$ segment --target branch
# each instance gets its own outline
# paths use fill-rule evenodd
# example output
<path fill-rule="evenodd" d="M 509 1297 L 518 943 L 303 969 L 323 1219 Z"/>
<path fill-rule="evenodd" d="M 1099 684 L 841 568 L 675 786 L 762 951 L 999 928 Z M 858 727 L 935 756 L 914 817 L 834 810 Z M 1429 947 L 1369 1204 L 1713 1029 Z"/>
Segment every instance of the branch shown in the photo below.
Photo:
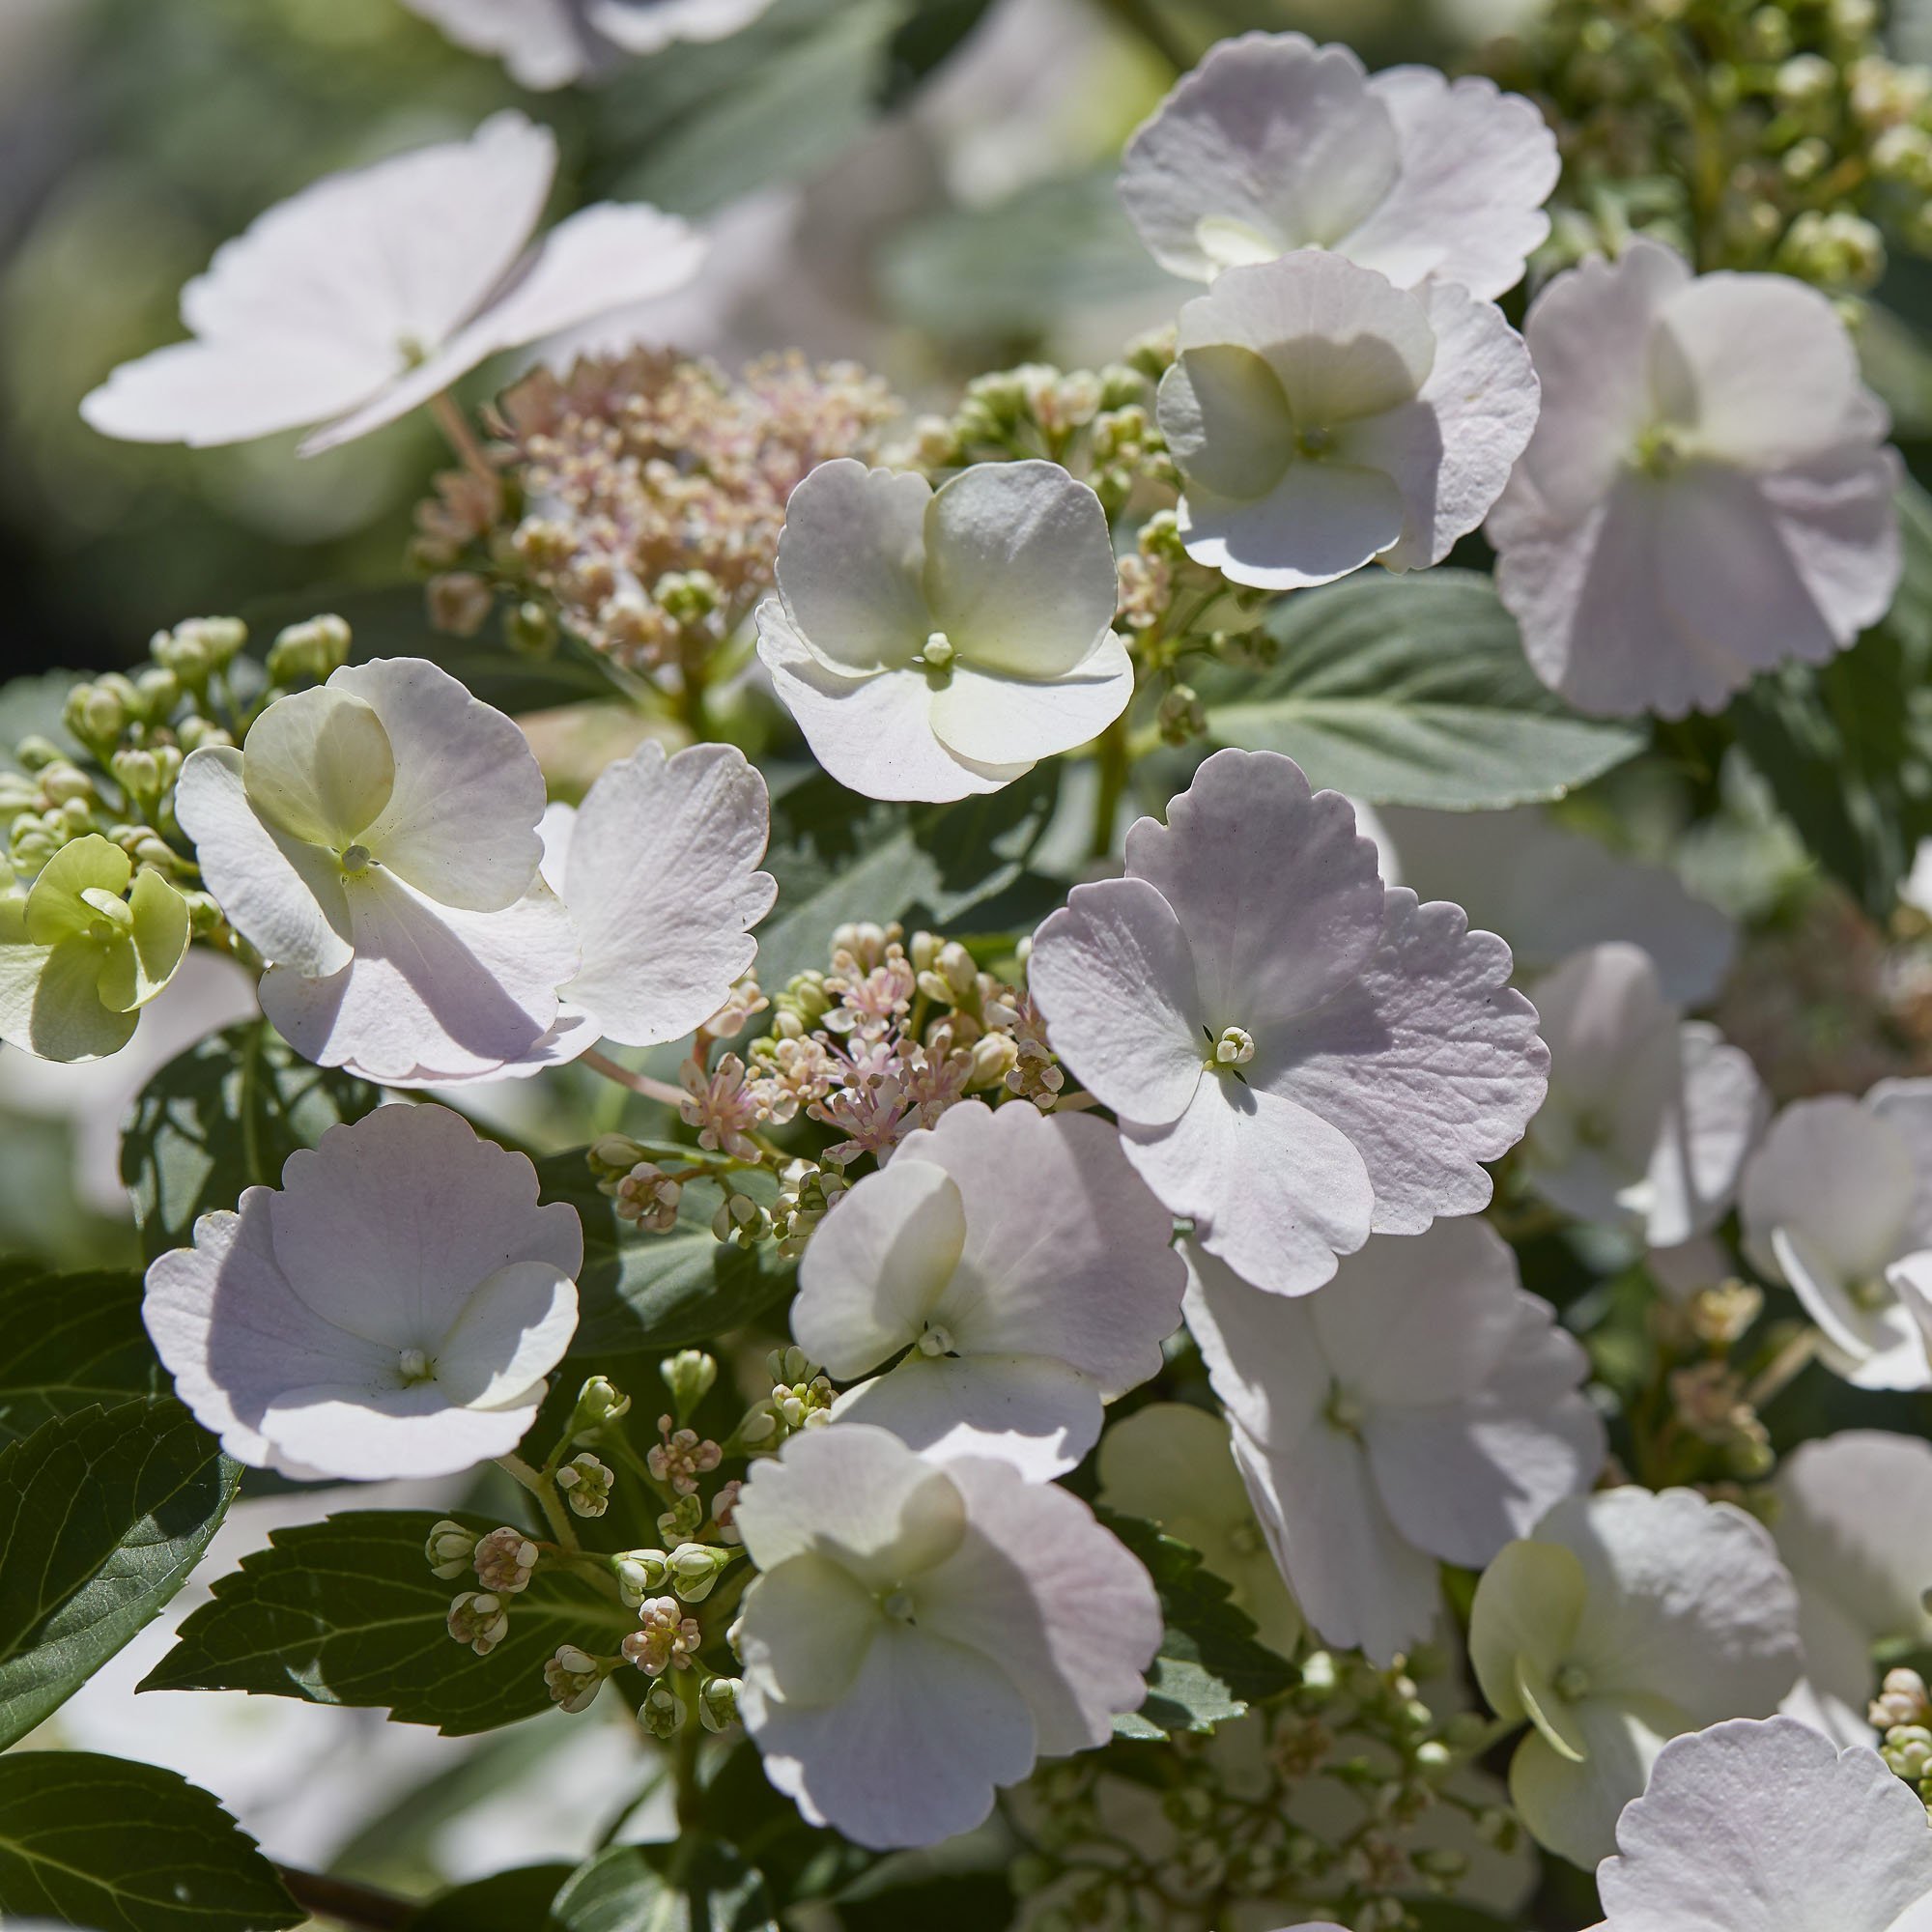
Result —
<path fill-rule="evenodd" d="M 403 1932 L 419 1914 L 420 1907 L 413 1901 L 355 1883 L 276 1864 L 276 1874 L 294 1901 L 307 1913 L 365 1932 Z"/>

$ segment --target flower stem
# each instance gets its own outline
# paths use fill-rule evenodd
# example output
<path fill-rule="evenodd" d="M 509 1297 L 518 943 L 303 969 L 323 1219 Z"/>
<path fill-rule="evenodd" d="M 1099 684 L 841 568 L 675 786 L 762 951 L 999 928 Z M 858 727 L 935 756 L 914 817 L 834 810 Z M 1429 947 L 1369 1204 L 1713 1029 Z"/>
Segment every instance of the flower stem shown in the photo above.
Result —
<path fill-rule="evenodd" d="M 647 1075 L 631 1071 L 594 1048 L 580 1056 L 581 1064 L 637 1094 L 673 1107 L 679 1107 L 687 1096 L 680 1088 Z"/>
<path fill-rule="evenodd" d="M 419 1903 L 351 1882 L 277 1864 L 274 1871 L 291 1897 L 306 1913 L 367 1932 L 400 1932 L 419 1916 Z"/>
<path fill-rule="evenodd" d="M 433 397 L 428 406 L 431 413 L 455 454 L 472 473 L 494 484 L 497 479 L 497 472 L 464 414 L 446 390 Z"/>
<path fill-rule="evenodd" d="M 497 1465 L 536 1499 L 554 1541 L 566 1551 L 575 1552 L 580 1548 L 579 1539 L 567 1511 L 556 1494 L 554 1484 L 548 1476 L 513 1454 L 496 1459 Z"/>
<path fill-rule="evenodd" d="M 1099 781 L 1090 842 L 1090 855 L 1095 859 L 1106 859 L 1112 852 L 1114 831 L 1127 779 L 1130 759 L 1125 712 L 1109 724 L 1098 740 Z"/>

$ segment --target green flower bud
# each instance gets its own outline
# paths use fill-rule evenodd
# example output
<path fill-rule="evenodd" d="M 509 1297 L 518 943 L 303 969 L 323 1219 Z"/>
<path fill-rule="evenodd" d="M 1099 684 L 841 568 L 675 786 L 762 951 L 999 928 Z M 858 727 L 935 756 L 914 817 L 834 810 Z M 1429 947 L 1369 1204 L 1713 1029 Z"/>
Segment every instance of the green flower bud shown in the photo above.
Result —
<path fill-rule="evenodd" d="M 715 1384 L 719 1366 L 711 1355 L 701 1350 L 687 1349 L 659 1362 L 660 1374 L 671 1395 L 678 1422 L 684 1422 Z"/>
<path fill-rule="evenodd" d="M 273 640 L 267 655 L 267 670 L 271 683 L 290 687 L 309 680 L 320 684 L 347 662 L 353 639 L 349 624 L 338 615 L 325 614 L 284 628 Z"/>
<path fill-rule="evenodd" d="M 506 642 L 512 650 L 524 656 L 539 659 L 549 657 L 556 648 L 560 634 L 555 616 L 546 606 L 533 600 L 526 600 L 506 608 L 503 620 L 503 630 Z"/>

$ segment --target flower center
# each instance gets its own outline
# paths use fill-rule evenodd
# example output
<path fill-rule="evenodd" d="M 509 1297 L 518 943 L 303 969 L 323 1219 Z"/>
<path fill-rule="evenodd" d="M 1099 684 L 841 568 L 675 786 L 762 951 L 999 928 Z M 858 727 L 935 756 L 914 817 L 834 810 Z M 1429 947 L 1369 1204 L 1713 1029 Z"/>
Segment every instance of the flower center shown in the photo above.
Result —
<path fill-rule="evenodd" d="M 1208 1051 L 1205 1063 L 1215 1071 L 1230 1072 L 1252 1062 L 1256 1049 L 1254 1038 L 1245 1029 L 1236 1026 L 1225 1027 L 1217 1037 L 1203 1027 L 1208 1040 Z"/>
<path fill-rule="evenodd" d="M 405 1386 L 414 1386 L 435 1379 L 434 1364 L 424 1350 L 412 1347 L 400 1350 L 398 1356 L 398 1371 Z"/>
<path fill-rule="evenodd" d="M 1686 459 L 1689 453 L 1683 432 L 1676 425 L 1658 423 L 1650 426 L 1639 437 L 1634 453 L 1636 467 L 1654 478 L 1664 479 L 1673 474 Z"/>
<path fill-rule="evenodd" d="M 1857 1309 L 1865 1313 L 1878 1313 L 1889 1309 L 1897 1298 L 1887 1282 L 1880 1276 L 1870 1276 L 1848 1283 L 1848 1297 Z"/>
<path fill-rule="evenodd" d="M 949 681 L 956 654 L 955 647 L 944 632 L 936 631 L 929 635 L 923 649 L 915 655 L 914 662 L 922 665 L 928 674 L 928 681 L 936 685 L 943 685 Z"/>
<path fill-rule="evenodd" d="M 358 875 L 367 870 L 373 862 L 373 855 L 364 844 L 353 843 L 342 849 L 340 860 L 345 872 L 354 875 Z"/>
<path fill-rule="evenodd" d="M 911 1594 L 902 1589 L 892 1592 L 881 1599 L 881 1608 L 889 1618 L 911 1625 L 915 1616 L 915 1606 Z"/>
<path fill-rule="evenodd" d="M 934 1323 L 927 1323 L 920 1336 L 916 1345 L 920 1354 L 935 1358 L 955 1353 L 955 1345 L 949 1331 L 944 1326 Z"/>
<path fill-rule="evenodd" d="M 1582 1667 L 1573 1662 L 1566 1662 L 1557 1669 L 1551 1681 L 1552 1687 L 1560 1698 L 1569 1703 L 1576 1703 L 1588 1695 L 1591 1688 L 1590 1676 Z"/>
<path fill-rule="evenodd" d="M 1295 445 L 1298 454 L 1310 460 L 1320 461 L 1332 453 L 1335 445 L 1334 431 L 1317 426 L 1296 429 Z"/>
<path fill-rule="evenodd" d="M 1358 1435 L 1365 1420 L 1366 1410 L 1359 1397 L 1336 1382 L 1331 1388 L 1324 1413 L 1331 1426 L 1344 1434 Z"/>

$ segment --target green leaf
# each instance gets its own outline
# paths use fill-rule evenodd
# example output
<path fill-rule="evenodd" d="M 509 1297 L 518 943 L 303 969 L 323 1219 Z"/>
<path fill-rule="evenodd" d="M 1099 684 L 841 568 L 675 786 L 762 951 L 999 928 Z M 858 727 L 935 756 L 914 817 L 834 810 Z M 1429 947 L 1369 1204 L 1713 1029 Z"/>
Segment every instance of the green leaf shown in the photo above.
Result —
<path fill-rule="evenodd" d="M 169 1384 L 141 1321 L 142 1276 L 121 1270 L 70 1274 L 43 1272 L 18 1262 L 8 1262 L 0 1285 L 0 1446 L 31 1434 L 49 1421 L 96 1404 L 168 1393 Z"/>
<path fill-rule="evenodd" d="M 228 1689 L 321 1703 L 388 1709 L 397 1720 L 435 1725 L 446 1735 L 470 1735 L 550 1709 L 542 1666 L 564 1641 L 609 1652 L 637 1620 L 617 1603 L 567 1575 L 540 1574 L 512 1604 L 508 1636 L 485 1658 L 451 1639 L 444 1625 L 449 1604 L 467 1585 L 435 1577 L 422 1554 L 435 1512 L 350 1512 L 272 1533 L 270 1548 L 250 1554 L 183 1624 L 178 1642 L 139 1687 L 145 1690 Z M 454 1519 L 482 1534 L 500 1520 L 458 1512 Z"/>
<path fill-rule="evenodd" d="M 46 1919 L 101 1932 L 276 1932 L 304 1922 L 270 1865 L 213 1797 L 169 1771 L 89 1752 L 34 1752 L 0 1755 L 0 1914 Z"/>
<path fill-rule="evenodd" d="M 557 1892 L 572 1874 L 573 1866 L 559 1862 L 513 1868 L 442 1892 L 408 1922 L 408 1932 L 529 1932 L 542 1927 Z"/>
<path fill-rule="evenodd" d="M 1280 647 L 1276 661 L 1251 681 L 1217 680 L 1208 710 L 1208 735 L 1214 745 L 1279 752 L 1296 759 L 1316 786 L 1339 789 L 1372 803 L 1473 810 L 1555 799 L 1634 754 L 1647 743 L 1647 732 L 1629 724 L 1578 718 L 1542 686 L 1525 661 L 1517 628 L 1486 577 L 1470 572 L 1438 569 L 1407 576 L 1369 570 L 1337 584 L 1290 595 L 1269 614 L 1268 629 Z"/>
<path fill-rule="evenodd" d="M 211 1209 L 231 1208 L 249 1185 L 278 1185 L 286 1158 L 311 1145 L 333 1123 L 359 1119 L 378 1104 L 380 1090 L 340 1070 L 321 1068 L 301 1059 L 263 1021 L 247 1021 L 210 1036 L 160 1068 L 139 1095 L 124 1134 L 122 1179 L 130 1189 L 144 1250 L 150 1259 L 189 1242 L 194 1219 Z"/>
<path fill-rule="evenodd" d="M 1254 1621 L 1231 1602 L 1229 1586 L 1206 1568 L 1198 1551 L 1145 1520 L 1099 1508 L 1095 1514 L 1148 1568 L 1161 1602 L 1165 1628 L 1161 1647 L 1148 1675 L 1149 1695 L 1138 1713 L 1115 1719 L 1115 1733 L 1127 1738 L 1159 1739 L 1180 1731 L 1210 1732 L 1220 1723 L 1240 1717 L 1251 1704 L 1279 1693 L 1297 1681 L 1293 1665 L 1256 1640 Z"/>
<path fill-rule="evenodd" d="M 751 1251 L 719 1240 L 710 1226 L 723 1194 L 715 1184 L 698 1179 L 685 1184 L 676 1226 L 664 1234 L 645 1233 L 616 1216 L 613 1200 L 598 1192 L 582 1149 L 546 1157 L 537 1162 L 542 1200 L 566 1202 L 577 1209 L 584 1232 L 584 1263 L 579 1276 L 580 1321 L 568 1353 L 574 1358 L 653 1353 L 703 1341 L 743 1326 L 789 1293 L 796 1270 L 762 1245 Z M 775 1198 L 775 1191 L 762 1176 L 745 1175 L 742 1191 Z"/>
<path fill-rule="evenodd" d="M 62 1416 L 0 1452 L 0 1748 L 17 1740 L 46 1718 L 148 1623 L 177 1592 L 205 1550 L 234 1493 L 241 1472 L 179 1403 L 162 1397 Z"/>
<path fill-rule="evenodd" d="M 761 1877 L 725 1843 L 690 1833 L 673 1844 L 614 1847 L 596 1856 L 575 1873 L 553 1903 L 546 1932 L 777 1932 L 775 1917 Z"/>

